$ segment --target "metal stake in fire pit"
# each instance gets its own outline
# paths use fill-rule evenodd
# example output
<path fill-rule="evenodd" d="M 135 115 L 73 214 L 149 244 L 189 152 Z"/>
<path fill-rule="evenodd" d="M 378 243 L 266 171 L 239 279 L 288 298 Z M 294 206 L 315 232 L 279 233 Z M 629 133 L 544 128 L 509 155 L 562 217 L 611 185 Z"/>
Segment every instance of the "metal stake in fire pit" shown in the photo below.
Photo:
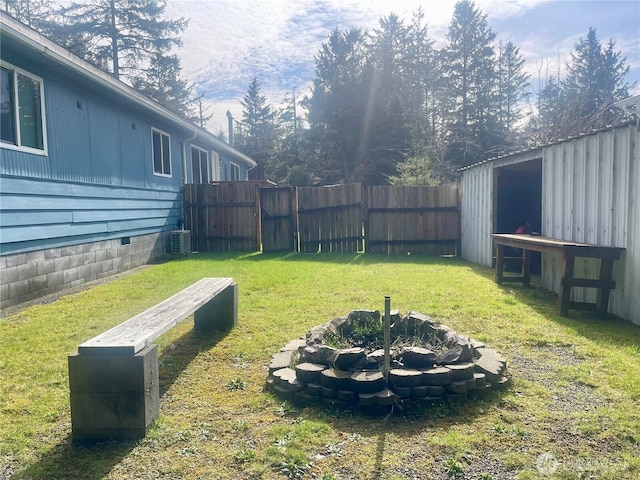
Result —
<path fill-rule="evenodd" d="M 384 361 L 383 374 L 388 386 L 388 377 L 390 369 L 390 302 L 391 300 L 389 296 L 385 296 L 384 328 Z"/>

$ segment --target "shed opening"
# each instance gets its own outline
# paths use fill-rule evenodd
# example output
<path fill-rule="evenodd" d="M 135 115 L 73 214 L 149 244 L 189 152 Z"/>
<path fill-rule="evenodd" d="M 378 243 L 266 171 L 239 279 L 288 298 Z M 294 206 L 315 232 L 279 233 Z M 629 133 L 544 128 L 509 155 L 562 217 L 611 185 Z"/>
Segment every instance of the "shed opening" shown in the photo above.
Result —
<path fill-rule="evenodd" d="M 531 160 L 495 168 L 494 172 L 496 176 L 495 220 L 494 233 L 520 233 L 523 228 L 529 233 L 540 233 L 542 217 L 542 158 Z M 531 260 L 531 272 L 540 274 L 541 268 L 541 257 L 539 253 L 533 252 Z"/>

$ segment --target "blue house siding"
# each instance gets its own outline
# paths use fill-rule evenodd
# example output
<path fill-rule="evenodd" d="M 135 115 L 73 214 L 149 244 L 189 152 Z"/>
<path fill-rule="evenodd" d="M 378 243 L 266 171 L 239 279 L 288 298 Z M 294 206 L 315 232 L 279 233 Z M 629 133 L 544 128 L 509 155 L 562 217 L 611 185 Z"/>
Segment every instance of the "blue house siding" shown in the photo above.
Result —
<path fill-rule="evenodd" d="M 44 149 L 30 137 L 3 133 L 12 144 L 0 143 L 0 308 L 134 267 L 163 257 L 168 251 L 169 233 L 182 222 L 182 186 L 191 176 L 190 143 L 220 157 L 220 179 L 227 179 L 229 158 L 242 167 L 241 178 L 246 178 L 246 169 L 256 165 L 254 161 L 217 139 L 211 133 L 192 124 L 79 58 L 0 11 L 0 45 L 4 79 L 17 79 L 24 74 L 42 86 Z M 170 175 L 163 164 L 161 174 L 154 173 L 154 129 L 169 137 Z M 30 105 L 37 105 L 38 92 L 34 90 Z M 29 128 L 35 128 L 27 123 L 25 133 L 35 135 Z"/>
<path fill-rule="evenodd" d="M 5 255 L 118 238 L 135 236 L 175 229 L 182 218 L 181 192 L 124 187 L 102 186 L 35 179 L 1 176 L 0 181 L 0 223 L 2 227 L 0 234 L 0 254 Z"/>
<path fill-rule="evenodd" d="M 182 184 L 182 135 L 160 120 L 154 120 L 117 109 L 109 104 L 108 99 L 86 95 L 70 86 L 60 84 L 53 79 L 49 79 L 41 72 L 36 72 L 44 79 L 46 123 L 48 138 L 48 152 L 46 156 L 5 149 L 0 150 L 2 158 L 0 173 L 11 175 L 104 185 L 163 189 L 179 191 Z M 165 131 L 171 136 L 171 178 L 154 175 L 151 139 L 152 127 Z"/>

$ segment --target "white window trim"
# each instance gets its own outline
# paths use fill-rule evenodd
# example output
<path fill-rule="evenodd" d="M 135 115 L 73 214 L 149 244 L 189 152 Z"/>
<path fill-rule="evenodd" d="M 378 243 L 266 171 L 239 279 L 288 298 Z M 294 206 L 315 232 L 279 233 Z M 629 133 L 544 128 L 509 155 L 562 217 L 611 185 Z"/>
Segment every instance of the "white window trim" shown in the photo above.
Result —
<path fill-rule="evenodd" d="M 230 176 L 231 176 L 230 180 L 232 181 L 241 181 L 240 174 L 241 172 L 240 165 L 234 162 L 230 162 L 231 171 L 230 172 Z M 237 168 L 238 173 L 237 177 L 239 177 L 235 180 L 233 178 L 233 170 Z"/>
<path fill-rule="evenodd" d="M 0 148 L 12 150 L 44 156 L 48 156 L 48 147 L 47 136 L 45 103 L 44 90 L 44 80 L 40 77 L 6 62 L 2 61 L 1 60 L 0 65 L 14 72 L 31 78 L 39 82 L 40 88 L 40 100 L 43 142 L 43 148 L 42 150 L 31 147 L 28 147 L 0 141 Z M 19 144 L 21 133 L 18 127 L 16 118 L 13 119 L 16 129 L 16 134 Z M 13 93 L 17 92 L 17 76 L 13 75 Z M 14 98 L 16 104 L 16 108 L 20 108 L 17 104 L 17 98 Z"/>
<path fill-rule="evenodd" d="M 168 178 L 172 177 L 172 163 L 171 154 L 172 156 L 171 147 L 171 138 L 170 134 L 154 127 L 151 127 L 151 137 L 152 167 L 153 175 L 156 176 Z M 153 141 L 153 135 L 155 131 L 161 135 L 166 135 L 168 139 L 169 143 L 169 166 L 170 170 L 169 174 L 163 173 L 159 173 L 155 171 L 155 163 Z"/>
<path fill-rule="evenodd" d="M 201 152 L 205 152 L 207 155 L 207 161 L 208 165 L 207 172 L 209 176 L 213 175 L 209 173 L 211 170 L 211 159 L 210 152 L 202 148 L 195 145 L 191 145 L 190 154 L 191 160 L 191 170 L 193 176 L 193 156 L 191 152 L 191 149 L 195 149 Z M 198 183 L 194 177 L 192 180 L 194 184 L 206 184 L 210 182 L 212 178 L 207 178 L 206 181 L 202 181 L 202 178 Z M 202 173 L 199 167 L 200 175 Z"/>
<path fill-rule="evenodd" d="M 214 151 L 211 151 L 211 155 L 212 171 L 211 169 L 213 176 L 212 181 L 220 181 L 220 158 L 218 153 Z"/>

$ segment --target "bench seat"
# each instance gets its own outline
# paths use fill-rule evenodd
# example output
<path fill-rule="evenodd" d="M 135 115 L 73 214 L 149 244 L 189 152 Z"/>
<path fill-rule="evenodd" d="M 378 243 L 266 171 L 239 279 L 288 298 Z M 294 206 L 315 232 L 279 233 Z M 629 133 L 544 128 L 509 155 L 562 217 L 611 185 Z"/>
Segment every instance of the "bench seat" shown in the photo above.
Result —
<path fill-rule="evenodd" d="M 135 354 L 190 315 L 199 310 L 226 289 L 233 284 L 233 278 L 204 278 L 162 302 L 101 334 L 81 344 L 78 348 L 79 354 Z M 202 326 L 198 318 L 195 323 L 197 328 Z"/>
<path fill-rule="evenodd" d="M 195 331 L 229 331 L 237 325 L 237 285 L 232 278 L 204 278 L 162 302 L 80 345 L 77 352 L 68 356 L 72 436 L 73 440 L 115 440 L 144 438 L 149 426 L 159 414 L 159 374 L 158 347 L 152 342 L 193 313 Z"/>

